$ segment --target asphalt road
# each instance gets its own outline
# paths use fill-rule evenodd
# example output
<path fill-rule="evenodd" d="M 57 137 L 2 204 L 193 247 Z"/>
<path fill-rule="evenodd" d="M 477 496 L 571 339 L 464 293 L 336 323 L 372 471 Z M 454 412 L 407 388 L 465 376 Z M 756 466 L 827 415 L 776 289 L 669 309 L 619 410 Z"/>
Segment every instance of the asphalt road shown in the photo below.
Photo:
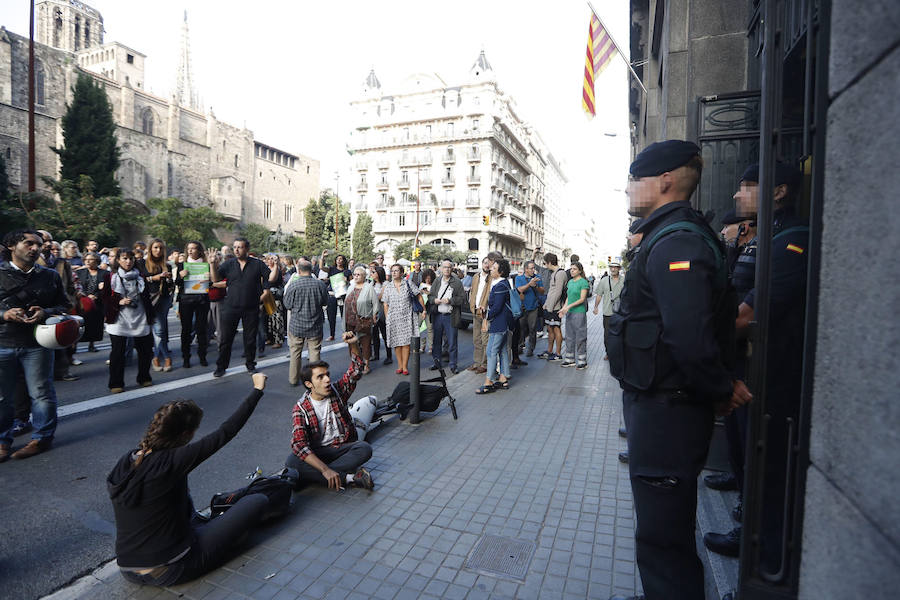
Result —
<path fill-rule="evenodd" d="M 154 411 L 164 402 L 181 397 L 193 399 L 204 409 L 204 418 L 197 435 L 202 436 L 219 425 L 252 389 L 250 379 L 242 367 L 240 333 L 231 356 L 236 372 L 217 380 L 211 377 L 217 352 L 214 343 L 209 352 L 210 368 L 173 369 L 171 373 L 153 373 L 154 387 L 173 388 L 82 412 L 79 402 L 107 396 L 107 350 L 95 353 L 79 352 L 76 356 L 86 363 L 71 370 L 82 378 L 75 382 L 56 382 L 61 412 L 70 411 L 69 416 L 61 416 L 53 450 L 33 458 L 0 464 L 0 512 L 3 516 L 3 535 L 0 539 L 0 577 L 4 599 L 38 599 L 114 557 L 113 511 L 106 492 L 106 476 L 120 456 L 137 445 Z M 258 466 L 268 473 L 281 467 L 289 451 L 291 409 L 300 392 L 287 384 L 287 360 L 260 369 L 269 375 L 266 392 L 256 410 L 237 437 L 193 472 L 189 481 L 197 508 L 205 507 L 212 494 L 246 485 L 244 477 Z M 394 373 L 397 364 L 386 366 L 373 361 L 373 371 L 358 384 L 353 400 L 368 394 L 386 397 L 403 377 Z M 332 373 L 342 373 L 349 363 L 344 344 L 322 355 L 331 363 Z M 471 331 L 459 331 L 460 369 L 472 364 Z M 170 342 L 175 366 L 181 364 L 178 322 L 171 319 Z M 126 390 L 134 389 L 135 365 L 126 368 Z M 287 347 L 267 351 L 264 360 L 286 356 Z M 422 378 L 429 377 L 430 356 L 422 356 Z M 14 449 L 27 442 L 28 436 L 17 437 Z M 189 379 L 195 383 L 178 384 Z"/>

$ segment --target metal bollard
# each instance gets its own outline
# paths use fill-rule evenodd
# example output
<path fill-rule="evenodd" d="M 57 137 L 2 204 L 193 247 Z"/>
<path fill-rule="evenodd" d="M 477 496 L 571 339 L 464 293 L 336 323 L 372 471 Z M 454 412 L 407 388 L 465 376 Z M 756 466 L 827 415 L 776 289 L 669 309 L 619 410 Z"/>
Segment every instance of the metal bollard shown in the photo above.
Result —
<path fill-rule="evenodd" d="M 410 382 L 410 401 L 412 407 L 409 413 L 409 422 L 413 424 L 417 424 L 421 422 L 420 415 L 420 358 L 421 354 L 420 347 L 420 338 L 417 334 L 410 338 L 410 358 L 409 362 Z"/>

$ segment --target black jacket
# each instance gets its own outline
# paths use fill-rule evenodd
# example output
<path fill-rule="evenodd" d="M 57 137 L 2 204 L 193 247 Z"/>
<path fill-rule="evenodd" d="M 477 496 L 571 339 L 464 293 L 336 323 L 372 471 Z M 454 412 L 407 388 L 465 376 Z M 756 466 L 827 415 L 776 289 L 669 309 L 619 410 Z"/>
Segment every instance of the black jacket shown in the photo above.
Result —
<path fill-rule="evenodd" d="M 36 264 L 31 272 L 26 274 L 8 262 L 0 263 L 0 347 L 39 347 L 34 335 L 34 325 L 8 322 L 4 319 L 5 311 L 12 308 L 26 308 L 33 305 L 41 306 L 48 316 L 64 314 L 70 306 L 59 275 L 55 270 Z"/>
<path fill-rule="evenodd" d="M 177 448 L 154 451 L 145 456 L 138 467 L 132 467 L 135 449 L 122 456 L 107 478 L 108 492 L 113 505 L 116 525 L 116 546 L 117 562 L 120 567 L 147 568 L 163 565 L 189 548 L 194 540 L 191 519 L 194 509 L 187 482 L 188 473 L 213 454 L 235 436 L 251 415 L 264 392 L 254 389 L 235 411 L 219 428 L 195 442 Z"/>
<path fill-rule="evenodd" d="M 630 266 L 621 296 L 619 311 L 612 316 L 609 326 L 609 355 L 611 371 L 625 389 L 652 391 L 686 391 L 697 401 L 711 403 L 725 401 L 730 397 L 732 386 L 730 373 L 736 303 L 724 301 L 724 292 L 732 288 L 719 286 L 718 278 L 720 273 L 715 254 L 702 235 L 689 231 L 676 231 L 662 237 L 648 250 L 649 241 L 667 225 L 687 221 L 709 231 L 709 237 L 716 238 L 705 221 L 687 202 L 674 202 L 660 207 L 642 223 L 639 231 L 644 234 L 641 246 Z"/>

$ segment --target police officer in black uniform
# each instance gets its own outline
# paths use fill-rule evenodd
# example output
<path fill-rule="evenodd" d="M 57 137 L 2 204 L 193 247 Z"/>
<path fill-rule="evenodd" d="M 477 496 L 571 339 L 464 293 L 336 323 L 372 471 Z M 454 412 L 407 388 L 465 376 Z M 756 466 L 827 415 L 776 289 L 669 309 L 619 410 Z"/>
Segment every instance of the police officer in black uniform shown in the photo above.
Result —
<path fill-rule="evenodd" d="M 797 544 L 783 541 L 784 534 L 791 531 L 791 523 L 785 523 L 785 508 L 791 490 L 786 487 L 786 482 L 795 480 L 795 473 L 787 473 L 787 464 L 794 470 L 800 467 L 787 440 L 796 438 L 800 412 L 807 287 L 809 229 L 806 219 L 798 215 L 795 209 L 802 183 L 802 175 L 796 168 L 782 163 L 775 163 L 773 200 L 774 206 L 772 236 L 765 405 L 762 417 L 765 421 L 764 437 L 760 440 L 764 449 L 762 494 L 753 505 L 745 504 L 745 517 L 751 511 L 759 517 L 758 537 L 760 548 L 760 569 L 773 575 L 782 570 L 783 548 L 796 551 Z M 751 165 L 743 175 L 739 191 L 735 195 L 738 216 L 754 218 L 758 210 L 759 165 Z M 755 286 L 741 300 L 737 322 L 737 334 L 745 334 L 751 322 L 755 320 L 756 293 Z"/>
<path fill-rule="evenodd" d="M 695 541 L 697 480 L 707 457 L 715 413 L 725 414 L 752 399 L 744 383 L 732 379 L 728 357 L 734 351 L 735 299 L 727 282 L 724 247 L 701 214 L 692 209 L 689 200 L 699 180 L 702 167 L 699 148 L 689 141 L 670 140 L 649 145 L 631 164 L 628 191 L 631 215 L 645 218 L 638 231 L 644 237 L 627 276 L 619 310 L 610 322 L 610 369 L 622 386 L 628 436 L 629 468 L 637 520 L 636 557 L 647 600 L 704 599 L 703 566 L 697 555 Z"/>
<path fill-rule="evenodd" d="M 741 226 L 735 246 L 736 259 L 732 267 L 731 282 L 737 294 L 740 315 L 737 324 L 737 349 L 734 374 L 737 379 L 746 379 L 750 346 L 747 338 L 755 287 L 757 239 L 755 232 L 758 205 L 757 196 L 759 165 L 754 163 L 748 167 L 741 177 L 738 190 L 734 195 L 737 208 L 722 221 L 731 220 Z M 740 407 L 725 419 L 725 427 L 731 465 L 734 473 L 736 487 L 742 498 L 732 512 L 733 518 L 740 523 L 743 515 L 742 501 L 748 420 L 748 407 Z M 777 234 L 788 227 L 806 224 L 799 221 L 794 213 L 791 199 L 795 197 L 801 178 L 797 170 L 779 161 L 775 167 L 774 177 L 775 193 L 773 200 L 775 204 L 773 234 Z M 726 533 L 709 532 L 704 535 L 704 543 L 711 551 L 731 557 L 739 557 L 740 547 L 741 527 L 737 526 Z M 739 242 L 748 231 L 754 232 L 751 239 L 744 244 Z M 715 484 L 709 485 L 713 474 L 704 478 L 708 486 L 718 489 Z"/>

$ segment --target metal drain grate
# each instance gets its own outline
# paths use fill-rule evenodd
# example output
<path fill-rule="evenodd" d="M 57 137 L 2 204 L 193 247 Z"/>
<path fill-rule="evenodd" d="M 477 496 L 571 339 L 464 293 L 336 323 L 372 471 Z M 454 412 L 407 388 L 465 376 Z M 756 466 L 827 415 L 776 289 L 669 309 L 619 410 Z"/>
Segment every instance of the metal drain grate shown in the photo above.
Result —
<path fill-rule="evenodd" d="M 491 535 L 485 535 L 478 542 L 466 561 L 465 568 L 483 574 L 509 578 L 519 581 L 524 581 L 530 561 L 534 553 L 535 546 L 533 542 Z"/>

